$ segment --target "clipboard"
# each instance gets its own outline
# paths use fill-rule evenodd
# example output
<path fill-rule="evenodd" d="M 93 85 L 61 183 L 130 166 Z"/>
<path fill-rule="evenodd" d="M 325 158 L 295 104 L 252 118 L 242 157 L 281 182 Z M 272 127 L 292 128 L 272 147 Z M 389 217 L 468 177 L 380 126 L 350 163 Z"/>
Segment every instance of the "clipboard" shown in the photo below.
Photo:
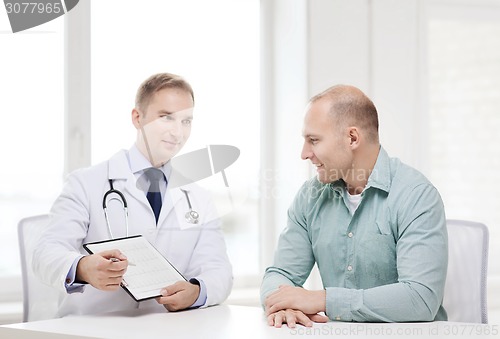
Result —
<path fill-rule="evenodd" d="M 185 277 L 146 239 L 140 235 L 127 237 L 83 244 L 83 246 L 88 253 L 92 254 L 107 250 L 119 249 L 133 265 L 129 265 L 121 283 L 122 288 L 137 302 L 159 297 L 161 289 L 178 281 L 186 281 Z"/>

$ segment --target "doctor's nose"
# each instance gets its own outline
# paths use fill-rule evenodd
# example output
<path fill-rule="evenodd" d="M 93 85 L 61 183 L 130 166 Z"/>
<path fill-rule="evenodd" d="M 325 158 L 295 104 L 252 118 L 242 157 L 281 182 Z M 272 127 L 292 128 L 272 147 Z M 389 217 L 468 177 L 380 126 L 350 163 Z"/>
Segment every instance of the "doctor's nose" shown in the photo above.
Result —
<path fill-rule="evenodd" d="M 177 138 L 181 137 L 183 133 L 182 124 L 181 122 L 174 121 L 169 127 L 169 133 L 173 136 Z"/>

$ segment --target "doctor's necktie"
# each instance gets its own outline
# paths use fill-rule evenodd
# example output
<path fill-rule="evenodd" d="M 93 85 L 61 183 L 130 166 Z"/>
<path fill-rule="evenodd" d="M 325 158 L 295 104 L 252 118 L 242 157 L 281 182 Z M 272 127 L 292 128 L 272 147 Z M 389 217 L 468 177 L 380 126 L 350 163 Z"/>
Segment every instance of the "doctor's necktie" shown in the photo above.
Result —
<path fill-rule="evenodd" d="M 149 180 L 150 184 L 147 194 L 147 198 L 151 206 L 155 216 L 156 222 L 157 224 L 162 205 L 162 201 L 160 189 L 160 180 L 164 179 L 164 175 L 161 170 L 154 168 L 150 168 L 145 171 L 146 176 Z"/>

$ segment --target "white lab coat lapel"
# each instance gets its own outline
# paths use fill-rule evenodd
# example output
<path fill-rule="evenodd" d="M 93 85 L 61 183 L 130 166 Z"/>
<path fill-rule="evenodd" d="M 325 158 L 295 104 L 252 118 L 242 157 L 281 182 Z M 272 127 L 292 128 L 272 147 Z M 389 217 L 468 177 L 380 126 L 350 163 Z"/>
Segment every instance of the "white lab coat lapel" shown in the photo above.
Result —
<path fill-rule="evenodd" d="M 166 191 L 162 205 L 162 209 L 161 209 L 159 218 L 158 225 L 163 225 L 170 213 L 178 213 L 177 206 L 184 195 L 184 194 L 179 188 L 169 189 L 168 190 L 168 186 Z M 166 224 L 165 227 L 169 227 Z"/>
<path fill-rule="evenodd" d="M 125 196 L 130 196 L 138 201 L 147 207 L 149 206 L 145 193 L 139 189 L 136 185 L 136 181 L 134 176 L 130 169 L 128 159 L 124 151 L 122 151 L 113 156 L 109 161 L 109 179 L 116 180 L 126 180 L 125 184 L 122 189 L 124 193 L 129 193 Z"/>

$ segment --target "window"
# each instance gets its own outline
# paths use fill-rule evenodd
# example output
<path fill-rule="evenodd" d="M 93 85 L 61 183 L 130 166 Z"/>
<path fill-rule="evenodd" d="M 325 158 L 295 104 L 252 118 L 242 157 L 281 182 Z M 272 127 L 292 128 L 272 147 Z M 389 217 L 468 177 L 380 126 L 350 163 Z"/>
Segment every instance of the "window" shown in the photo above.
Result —
<path fill-rule="evenodd" d="M 63 81 L 63 31 L 64 21 L 62 17 L 27 31 L 12 34 L 6 13 L 0 10 L 0 45 L 2 49 L 0 68 L 0 91 L 2 95 L 2 112 L 4 120 L 0 125 L 0 139 L 2 159 L 0 170 L 0 280 L 14 276 L 20 286 L 20 267 L 17 234 L 17 222 L 25 217 L 48 212 L 53 201 L 60 192 L 63 176 L 63 118 L 64 100 Z M 6 298 L 11 298 L 11 290 L 6 288 Z"/>
<path fill-rule="evenodd" d="M 206 147 L 211 144 L 226 144 L 238 147 L 241 152 L 239 159 L 226 170 L 230 190 L 224 187 L 221 173 L 200 182 L 217 194 L 217 206 L 223 217 L 226 240 L 236 279 L 260 274 L 258 263 L 258 229 L 257 192 L 259 169 L 259 131 L 260 121 L 259 86 L 259 0 L 215 0 L 157 1 L 109 0 L 92 2 L 91 11 L 92 43 L 91 47 L 92 81 L 92 163 L 103 162 L 120 149 L 128 149 L 135 142 L 135 131 L 130 118 L 136 91 L 140 83 L 151 74 L 159 72 L 171 72 L 184 76 L 193 86 L 196 101 L 191 138 L 183 149 L 183 153 Z M 110 13 L 117 13 L 119 7 L 119 15 L 113 16 L 112 26 L 109 20 Z"/>

